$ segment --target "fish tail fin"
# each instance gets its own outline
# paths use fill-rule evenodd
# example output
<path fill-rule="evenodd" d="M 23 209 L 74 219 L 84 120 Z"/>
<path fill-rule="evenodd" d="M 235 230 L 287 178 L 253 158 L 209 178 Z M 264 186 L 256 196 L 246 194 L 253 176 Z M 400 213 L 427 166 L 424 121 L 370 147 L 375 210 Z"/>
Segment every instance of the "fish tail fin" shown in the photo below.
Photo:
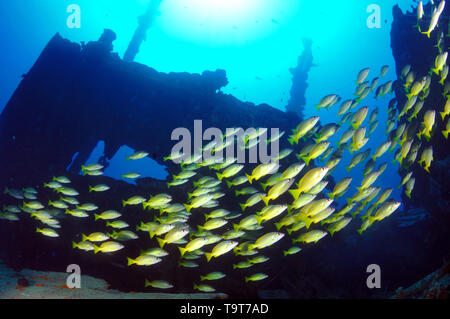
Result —
<path fill-rule="evenodd" d="M 359 191 L 357 192 L 360 192 L 364 189 L 361 185 L 361 187 L 357 187 L 355 188 Z"/>
<path fill-rule="evenodd" d="M 291 194 L 294 198 L 295 200 L 298 199 L 299 195 L 300 195 L 301 191 L 297 189 L 293 190 L 289 190 L 289 194 L 290 192 Z"/>
<path fill-rule="evenodd" d="M 82 241 L 84 241 L 88 240 L 88 237 L 84 234 L 82 234 Z"/>
<path fill-rule="evenodd" d="M 72 248 L 74 249 L 78 247 L 77 243 L 74 241 L 72 241 Z"/>
<path fill-rule="evenodd" d="M 94 214 L 94 218 L 96 222 L 100 217 L 98 214 Z"/>
<path fill-rule="evenodd" d="M 444 120 L 445 116 L 445 112 L 440 112 L 442 120 Z"/>
<path fill-rule="evenodd" d="M 256 218 L 258 226 L 259 224 L 260 226 L 263 220 L 262 216 L 257 216 Z"/>
<path fill-rule="evenodd" d="M 281 230 L 280 229 L 283 225 L 282 226 L 281 222 L 277 222 L 279 223 L 274 223 L 275 226 L 277 230 Z"/>
<path fill-rule="evenodd" d="M 232 182 L 228 181 L 226 181 L 227 187 L 230 188 L 231 188 L 232 184 Z"/>
<path fill-rule="evenodd" d="M 152 286 L 151 285 L 148 279 L 145 279 L 145 288 L 150 287 L 148 286 Z"/>
<path fill-rule="evenodd" d="M 285 230 L 288 232 L 288 235 L 292 235 L 290 234 L 294 231 L 293 230 L 289 228 Z"/>
<path fill-rule="evenodd" d="M 165 246 L 165 241 L 163 239 L 159 238 L 157 238 L 157 240 L 160 246 L 160 248 L 163 248 L 164 244 Z"/>
<path fill-rule="evenodd" d="M 241 203 L 239 204 L 243 212 L 245 211 L 246 205 Z"/>
<path fill-rule="evenodd" d="M 265 204 L 265 206 L 268 206 L 270 200 L 269 196 L 261 196 L 261 198 Z"/>
<path fill-rule="evenodd" d="M 217 173 L 216 174 L 220 182 L 223 178 L 223 174 Z"/>
<path fill-rule="evenodd" d="M 327 193 L 328 196 L 332 199 L 334 199 L 335 195 L 332 191 L 331 193 Z"/>
<path fill-rule="evenodd" d="M 428 166 L 423 168 L 426 170 L 429 174 L 430 172 L 429 167 Z"/>
<path fill-rule="evenodd" d="M 363 232 L 363 230 L 362 229 L 358 229 L 357 231 L 361 236 Z"/>
<path fill-rule="evenodd" d="M 283 255 L 286 256 L 288 255 L 288 251 L 284 250 L 286 251 L 283 251 Z"/>
<path fill-rule="evenodd" d="M 407 94 L 406 95 L 407 99 L 410 100 L 412 98 L 413 94 L 411 93 Z"/>
<path fill-rule="evenodd" d="M 183 257 L 185 252 L 186 252 L 186 249 L 182 247 L 178 247 L 180 251 L 181 257 Z"/>
<path fill-rule="evenodd" d="M 100 247 L 99 247 L 95 245 L 93 245 L 94 250 L 94 254 L 96 254 L 100 251 Z"/>
<path fill-rule="evenodd" d="M 349 165 L 347 168 L 346 166 L 346 169 L 349 173 L 351 169 L 351 168 Z"/>
<path fill-rule="evenodd" d="M 122 200 L 122 204 L 124 208 L 126 205 L 126 201 L 124 200 Z M 144 207 L 144 209 L 145 209 L 145 208 Z"/>
<path fill-rule="evenodd" d="M 252 184 L 253 177 L 247 174 L 245 174 L 250 184 Z"/>
<path fill-rule="evenodd" d="M 261 183 L 261 185 L 264 191 L 265 191 L 265 190 L 267 186 L 267 184 L 263 183 Z"/>
<path fill-rule="evenodd" d="M 445 139 L 448 139 L 448 136 L 449 132 L 447 131 L 442 131 L 443 136 L 444 134 Z"/>
<path fill-rule="evenodd" d="M 240 228 L 238 224 L 233 224 L 233 228 L 235 231 L 239 231 Z"/>
<path fill-rule="evenodd" d="M 205 253 L 205 256 L 208 263 L 210 261 L 212 257 L 212 253 Z"/>
<path fill-rule="evenodd" d="M 192 208 L 192 206 L 187 204 L 183 204 L 185 207 L 187 212 L 189 213 Z"/>
<path fill-rule="evenodd" d="M 149 235 L 151 239 L 155 236 L 155 232 L 150 230 L 149 233 Z"/>
<path fill-rule="evenodd" d="M 306 156 L 302 156 L 301 158 L 306 164 L 306 166 L 309 166 L 310 158 L 311 157 Z"/>
<path fill-rule="evenodd" d="M 130 266 L 135 263 L 134 260 L 128 257 L 127 260 L 127 265 Z"/>

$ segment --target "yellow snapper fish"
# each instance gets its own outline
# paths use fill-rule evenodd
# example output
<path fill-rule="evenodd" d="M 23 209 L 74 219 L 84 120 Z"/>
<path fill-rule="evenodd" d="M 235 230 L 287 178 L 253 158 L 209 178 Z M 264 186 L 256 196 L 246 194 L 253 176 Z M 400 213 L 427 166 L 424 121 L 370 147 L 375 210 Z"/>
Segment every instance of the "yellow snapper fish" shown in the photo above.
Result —
<path fill-rule="evenodd" d="M 128 266 L 130 266 L 134 264 L 141 266 L 150 266 L 154 264 L 158 263 L 162 261 L 160 258 L 150 255 L 141 255 L 135 259 L 127 258 L 128 264 Z"/>
<path fill-rule="evenodd" d="M 346 167 L 346 169 L 349 173 L 350 171 L 350 170 L 361 162 L 364 156 L 364 153 L 356 153 L 352 158 L 348 167 Z"/>
<path fill-rule="evenodd" d="M 428 140 L 432 139 L 431 138 L 430 132 L 432 131 L 433 126 L 435 123 L 435 110 L 427 110 L 424 116 L 424 119 L 422 123 L 422 127 L 423 127 L 421 131 L 417 133 L 418 138 L 420 139 L 423 134 L 427 139 Z"/>
<path fill-rule="evenodd" d="M 401 204 L 401 202 L 391 201 L 387 201 L 375 212 L 374 216 L 369 216 L 366 218 L 373 223 L 375 221 L 379 221 L 389 216 L 398 209 L 398 208 Z"/>
<path fill-rule="evenodd" d="M 350 140 L 353 136 L 355 132 L 355 131 L 351 126 L 348 130 L 343 133 L 338 143 L 338 147 L 340 147 L 340 145 L 345 143 Z"/>
<path fill-rule="evenodd" d="M 319 213 L 309 216 L 308 216 L 301 214 L 297 217 L 306 224 L 306 229 L 310 229 L 309 228 L 312 223 L 319 223 L 333 214 L 335 210 L 335 208 L 331 207 L 327 207 L 319 212 Z"/>
<path fill-rule="evenodd" d="M 200 276 L 200 281 L 202 281 L 209 280 L 207 281 L 218 280 L 224 278 L 226 275 L 224 273 L 220 272 L 212 272 L 203 276 Z"/>
<path fill-rule="evenodd" d="M 287 208 L 287 204 L 282 204 L 284 205 L 270 205 L 263 208 L 261 212 L 257 213 L 256 220 L 257 224 L 259 225 L 264 221 L 270 220 L 278 216 L 284 212 Z"/>
<path fill-rule="evenodd" d="M 222 241 L 216 245 L 214 247 L 210 253 L 205 253 L 205 256 L 207 260 L 208 263 L 213 257 L 216 258 L 232 250 L 238 245 L 238 242 L 229 240 L 227 241 Z"/>
<path fill-rule="evenodd" d="M 317 242 L 328 234 L 326 231 L 320 230 L 312 230 L 299 236 L 298 238 L 294 239 L 293 238 L 293 243 L 301 242 L 310 243 L 312 242 L 317 243 Z"/>
<path fill-rule="evenodd" d="M 380 73 L 380 77 L 384 77 L 387 73 L 389 70 L 389 66 L 387 65 L 383 65 L 381 68 Z"/>
<path fill-rule="evenodd" d="M 308 204 L 303 207 L 300 211 L 300 212 L 294 215 L 297 220 L 302 220 L 303 217 L 309 217 L 314 216 L 320 213 L 328 208 L 334 202 L 332 201 L 334 200 L 325 198 L 323 199 L 315 200 Z"/>
<path fill-rule="evenodd" d="M 154 280 L 150 282 L 147 278 L 145 281 L 145 288 L 149 287 L 150 286 L 154 288 L 165 289 L 169 289 L 174 287 L 173 285 L 166 281 L 162 280 Z"/>
<path fill-rule="evenodd" d="M 291 187 L 295 180 L 296 179 L 292 178 L 290 179 L 286 179 L 279 182 L 270 188 L 266 196 L 261 195 L 261 199 L 262 199 L 266 206 L 268 205 L 270 200 L 272 200 L 276 199 L 283 194 Z"/>
<path fill-rule="evenodd" d="M 126 159 L 127 161 L 131 159 L 132 160 L 136 160 L 141 159 L 149 155 L 149 153 L 144 151 L 137 151 L 132 154 L 133 155 L 127 156 L 126 155 Z"/>
<path fill-rule="evenodd" d="M 296 129 L 293 130 L 293 135 L 290 136 L 288 140 L 292 146 L 293 143 L 298 144 L 299 139 L 303 137 L 316 125 L 320 118 L 321 117 L 315 116 L 313 116 L 303 121 L 298 125 Z"/>
<path fill-rule="evenodd" d="M 353 102 L 353 100 L 347 100 L 343 102 L 340 107 L 337 115 L 340 116 L 346 113 L 350 108 Z"/>
<path fill-rule="evenodd" d="M 84 175 L 86 175 L 87 171 L 96 171 L 100 170 L 104 168 L 104 166 L 98 163 L 91 163 L 91 164 L 84 166 L 82 164 L 81 169 Z"/>
<path fill-rule="evenodd" d="M 265 197 L 266 195 L 262 193 L 255 193 L 257 194 L 253 194 L 250 198 L 247 199 L 246 203 L 241 203 L 239 204 L 243 212 L 248 207 L 254 206 L 262 200 L 262 197 Z"/>
<path fill-rule="evenodd" d="M 428 30 L 425 32 L 419 32 L 422 34 L 426 34 L 429 39 L 430 37 L 431 32 L 433 32 L 436 27 L 438 23 L 438 21 L 442 12 L 438 9 L 434 8 L 432 16 L 430 22 Z M 445 4 L 445 1 L 440 2 Z M 440 5 L 439 7 L 441 7 Z"/>
<path fill-rule="evenodd" d="M 299 209 L 313 201 L 317 196 L 316 194 L 310 194 L 307 193 L 300 195 L 292 204 L 288 206 L 287 211 L 288 209 L 288 213 L 290 213 L 292 209 Z"/>
<path fill-rule="evenodd" d="M 41 233 L 46 236 L 49 237 L 59 237 L 59 234 L 54 230 L 49 228 L 45 228 L 41 229 L 40 228 L 36 228 L 36 232 Z"/>
<path fill-rule="evenodd" d="M 245 176 L 239 176 L 230 181 L 226 181 L 228 188 L 231 188 L 233 186 L 238 186 L 243 184 L 249 181 L 248 180 Z"/>
<path fill-rule="evenodd" d="M 308 166 L 311 159 L 314 159 L 318 157 L 324 153 L 329 146 L 330 144 L 330 142 L 326 141 L 324 142 L 322 142 L 313 146 L 307 156 L 300 157 L 306 164 Z"/>
<path fill-rule="evenodd" d="M 250 281 L 259 281 L 268 278 L 268 275 L 263 273 L 257 273 L 250 276 L 246 276 L 245 279 L 245 283 L 249 282 Z"/>
<path fill-rule="evenodd" d="M 370 68 L 364 68 L 358 73 L 357 77 L 356 84 L 360 84 L 364 82 L 366 79 L 370 71 Z"/>
<path fill-rule="evenodd" d="M 368 139 L 366 138 L 365 137 L 366 129 L 365 127 L 361 127 L 355 131 L 353 135 L 352 141 L 349 146 L 349 149 L 352 154 L 354 152 L 352 151 L 357 151 L 360 149 L 367 143 Z"/>
<path fill-rule="evenodd" d="M 376 191 L 376 188 L 374 187 L 369 187 L 367 188 L 362 190 L 361 192 L 359 191 L 356 192 L 353 197 L 347 199 L 348 204 L 350 204 L 354 202 L 359 202 L 365 199 L 369 196 L 370 196 L 372 192 Z"/>
<path fill-rule="evenodd" d="M 351 176 L 346 178 L 344 178 L 337 183 L 331 193 L 328 193 L 328 195 L 331 199 L 338 198 L 341 196 L 348 190 L 352 180 Z"/>
<path fill-rule="evenodd" d="M 121 214 L 118 212 L 114 210 L 109 210 L 99 214 L 94 214 L 95 220 L 96 221 L 99 219 L 105 220 L 109 220 L 114 219 L 121 217 Z"/>
<path fill-rule="evenodd" d="M 76 243 L 77 242 L 72 242 L 72 246 L 74 250 L 76 248 L 78 249 L 86 251 L 92 251 L 94 250 L 94 246 L 91 242 L 85 241 L 84 242 Z"/>
<path fill-rule="evenodd" d="M 424 169 L 429 173 L 430 173 L 429 168 L 433 159 L 433 151 L 432 146 L 429 146 L 429 147 L 423 150 L 421 156 L 420 161 L 419 159 L 418 164 L 422 166 L 423 164 Z"/>
<path fill-rule="evenodd" d="M 134 196 L 126 200 L 122 200 L 122 204 L 124 208 L 127 205 L 137 205 L 142 203 L 145 202 L 145 198 L 144 198 L 140 196 Z"/>
<path fill-rule="evenodd" d="M 322 181 L 322 180 L 328 172 L 329 168 L 325 166 L 326 167 L 320 167 L 314 168 L 308 171 L 300 180 L 297 184 L 297 189 L 293 190 L 289 190 L 289 191 L 296 201 L 301 193 L 309 191 L 309 190 L 320 182 Z"/>
<path fill-rule="evenodd" d="M 268 163 L 264 163 L 259 165 L 253 170 L 251 175 L 246 174 L 247 179 L 251 185 L 253 180 L 258 180 L 262 177 L 270 174 L 274 174 L 278 168 L 279 164 L 275 162 L 272 162 Z"/>
<path fill-rule="evenodd" d="M 439 82 L 442 85 L 444 85 L 444 82 L 447 78 L 449 71 L 449 67 L 446 63 L 441 71 L 441 75 L 440 73 L 441 78 Z"/>
<path fill-rule="evenodd" d="M 444 134 L 445 139 L 448 139 L 448 137 L 450 130 L 450 117 L 447 121 L 445 130 L 442 131 L 443 136 Z"/>
<path fill-rule="evenodd" d="M 376 149 L 374 156 L 373 154 L 372 158 L 375 162 L 376 160 L 376 159 L 382 156 L 390 147 L 392 143 L 391 141 L 387 141 L 383 143 Z"/>
<path fill-rule="evenodd" d="M 258 249 L 262 249 L 266 247 L 270 246 L 282 239 L 284 236 L 284 234 L 279 232 L 271 232 L 266 234 L 265 234 L 260 237 L 256 240 L 254 244 L 250 244 L 248 248 L 250 249 L 248 250 Z"/>
<path fill-rule="evenodd" d="M 324 126 L 320 129 L 318 133 L 315 134 L 316 137 L 317 138 L 313 140 L 317 143 L 319 143 L 325 141 L 336 133 L 340 127 L 334 123 L 331 123 Z"/>
<path fill-rule="evenodd" d="M 411 122 L 413 118 L 417 118 L 417 116 L 421 110 L 424 104 L 424 101 L 419 101 L 414 104 L 414 108 L 413 112 L 409 118 L 408 117 L 408 122 Z"/>
<path fill-rule="evenodd" d="M 209 219 L 209 220 L 205 222 L 203 226 L 198 225 L 198 227 L 199 231 L 204 230 L 213 230 L 221 227 L 228 223 L 228 221 L 220 218 L 212 218 L 214 219 Z"/>
<path fill-rule="evenodd" d="M 357 130 L 365 119 L 368 113 L 368 107 L 362 107 L 355 113 L 354 122 L 353 120 L 352 127 L 356 130 Z"/>
<path fill-rule="evenodd" d="M 169 244 L 174 242 L 182 238 L 188 234 L 189 232 L 189 230 L 185 229 L 175 228 L 173 229 L 167 233 L 163 239 L 159 238 L 157 238 L 157 241 L 162 249 L 165 244 Z"/>
<path fill-rule="evenodd" d="M 66 209 L 65 212 L 65 214 L 71 215 L 71 216 L 80 218 L 84 218 L 89 217 L 89 214 L 86 213 L 86 211 L 77 209 L 73 209 L 73 210 Z"/>
<path fill-rule="evenodd" d="M 302 171 L 305 166 L 305 163 L 295 163 L 291 165 L 282 173 L 281 178 L 282 179 L 289 179 L 294 178 Z M 274 184 L 273 185 L 269 185 L 269 186 L 273 186 Z M 265 189 L 264 185 L 263 188 Z"/>
<path fill-rule="evenodd" d="M 100 246 L 93 245 L 94 249 L 94 253 L 96 254 L 99 252 L 108 253 L 117 251 L 125 247 L 121 244 L 113 241 L 103 242 Z"/>
<path fill-rule="evenodd" d="M 426 77 L 422 77 L 421 79 L 413 83 L 412 87 L 411 88 L 410 93 L 406 94 L 407 99 L 409 100 L 414 96 L 416 96 L 422 91 L 426 84 L 427 79 Z"/>
<path fill-rule="evenodd" d="M 439 72 L 442 71 L 443 68 L 446 62 L 448 54 L 448 52 L 444 52 L 436 57 L 435 62 L 435 68 L 433 68 L 432 67 L 431 72 L 433 72 L 437 75 L 439 75 Z"/>
<path fill-rule="evenodd" d="M 153 238 L 155 236 L 160 236 L 165 234 L 174 229 L 176 225 L 172 224 L 161 224 L 152 229 L 153 230 L 149 230 L 149 234 L 150 238 Z"/>
<path fill-rule="evenodd" d="M 327 230 L 332 237 L 334 233 L 339 231 L 346 227 L 351 221 L 352 219 L 352 217 L 345 217 L 337 221 L 329 226 L 327 229 Z"/>
<path fill-rule="evenodd" d="M 445 117 L 450 114 L 450 98 L 447 98 L 444 108 L 444 111 L 442 112 L 440 112 L 441 117 L 444 122 Z"/>
<path fill-rule="evenodd" d="M 405 193 L 408 198 L 411 198 L 411 193 L 414 187 L 415 183 L 415 178 L 411 178 L 406 184 L 406 186 Z"/>
<path fill-rule="evenodd" d="M 135 179 L 141 176 L 139 173 L 131 172 L 130 173 L 122 174 L 121 177 L 124 178 L 131 179 Z"/>
<path fill-rule="evenodd" d="M 217 173 L 217 176 L 220 181 L 224 178 L 228 178 L 233 176 L 240 172 L 244 167 L 244 165 L 240 164 L 232 164 L 232 165 L 226 168 L 223 172 L 224 173 Z"/>
<path fill-rule="evenodd" d="M 400 156 L 398 160 L 400 164 L 401 166 L 403 162 L 403 160 L 408 154 L 411 148 L 411 146 L 413 142 L 413 140 L 409 140 L 404 143 L 403 144 L 400 150 Z"/>
<path fill-rule="evenodd" d="M 193 199 L 189 204 L 184 204 L 185 207 L 188 213 L 193 208 L 197 208 L 202 206 L 210 202 L 214 199 L 214 195 L 212 194 L 205 194 L 203 195 L 202 195 Z"/>
<path fill-rule="evenodd" d="M 180 252 L 182 258 L 186 252 L 192 252 L 201 248 L 209 243 L 209 239 L 204 237 L 199 237 L 192 240 L 188 243 L 186 245 L 183 249 L 183 247 L 178 247 L 180 251 Z"/>
<path fill-rule="evenodd" d="M 326 107 L 334 101 L 337 96 L 336 94 L 331 94 L 324 97 L 320 100 L 319 104 L 315 106 L 318 109 L 316 110 L 320 110 L 320 108 L 324 108 Z"/>

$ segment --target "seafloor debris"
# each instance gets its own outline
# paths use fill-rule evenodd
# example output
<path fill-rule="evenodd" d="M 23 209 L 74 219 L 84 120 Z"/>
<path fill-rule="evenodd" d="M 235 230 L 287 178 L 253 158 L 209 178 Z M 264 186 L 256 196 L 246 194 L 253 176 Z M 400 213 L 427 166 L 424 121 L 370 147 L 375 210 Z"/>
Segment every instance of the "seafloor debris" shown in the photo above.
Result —
<path fill-rule="evenodd" d="M 395 296 L 393 297 L 396 299 L 409 299 L 413 298 L 422 299 L 448 299 L 450 291 L 450 264 L 448 261 L 443 267 L 430 274 L 421 280 L 417 282 L 411 286 L 405 289 L 401 287 L 398 288 Z"/>

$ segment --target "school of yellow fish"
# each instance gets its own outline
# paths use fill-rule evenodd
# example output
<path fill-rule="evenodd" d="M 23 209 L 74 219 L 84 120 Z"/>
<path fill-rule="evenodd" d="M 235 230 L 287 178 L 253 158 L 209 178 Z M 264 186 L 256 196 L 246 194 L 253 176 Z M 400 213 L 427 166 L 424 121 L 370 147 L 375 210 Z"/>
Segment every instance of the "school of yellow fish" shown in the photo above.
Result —
<path fill-rule="evenodd" d="M 354 98 L 343 101 L 338 110 L 339 122 L 318 127 L 319 116 L 310 117 L 299 124 L 288 138 L 292 148 L 281 150 L 275 162 L 260 164 L 250 172 L 234 158 L 201 161 L 202 157 L 196 154 L 181 161 L 179 172 L 167 184 L 168 189 L 182 185 L 192 185 L 184 203 L 174 203 L 169 193 L 156 194 L 148 198 L 133 196 L 122 201 L 122 209 L 93 213 L 99 209 L 94 203 L 80 203 L 77 199 L 79 191 L 69 186 L 71 182 L 66 176 L 57 176 L 42 185 L 58 194 L 59 198 L 46 206 L 38 201 L 37 188 L 5 189 L 5 193 L 18 200 L 22 201 L 22 205 L 4 205 L 0 218 L 12 221 L 19 221 L 18 212 L 26 212 L 39 223 L 35 231 L 50 237 L 59 237 L 58 230 L 61 226 L 57 217 L 63 212 L 71 218 L 91 218 L 100 228 L 110 230 L 81 235 L 82 241 L 73 243 L 73 248 L 92 253 L 113 253 L 124 248 L 127 241 L 148 235 L 153 247 L 142 251 L 139 256 L 129 256 L 125 262 L 129 267 L 146 267 L 163 262 L 168 253 L 164 248 L 169 245 L 177 245 L 179 252 L 179 267 L 199 267 L 199 262 L 211 262 L 226 254 L 237 255 L 242 260 L 230 266 L 230 270 L 252 268 L 243 279 L 245 283 L 266 279 L 268 275 L 257 271 L 258 264 L 268 262 L 269 258 L 263 255 L 264 249 L 290 237 L 293 246 L 280 253 L 280 257 L 296 254 L 302 250 L 302 246 L 315 244 L 328 235 L 332 236 L 343 229 L 353 220 L 360 220 L 360 235 L 377 221 L 381 221 L 395 212 L 402 203 L 389 198 L 393 189 L 373 186 L 389 164 L 382 162 L 375 171 L 376 162 L 388 151 L 395 151 L 394 161 L 398 161 L 406 172 L 399 185 L 410 198 L 414 188 L 413 164 L 418 163 L 429 173 L 433 158 L 433 150 L 428 141 L 433 138 L 437 121 L 447 121 L 442 133 L 447 140 L 450 127 L 450 87 L 446 79 L 448 73 L 447 52 L 442 52 L 438 42 L 439 52 L 429 74 L 416 75 L 409 65 L 404 66 L 399 79 L 404 87 L 406 100 L 397 115 L 397 99 L 391 99 L 387 106 L 386 141 L 381 143 L 373 153 L 364 147 L 377 127 L 379 109 L 360 105 L 371 92 L 379 99 L 392 92 L 392 81 L 378 84 L 389 71 L 389 66 L 382 66 L 379 76 L 367 81 L 371 69 L 365 68 L 357 74 Z M 353 177 L 347 177 L 337 182 L 331 192 L 325 193 L 327 178 L 338 166 L 346 149 L 353 156 L 347 171 L 367 161 L 362 171 L 363 179 L 345 205 L 336 209 L 337 199 L 349 193 Z M 429 94 L 432 81 L 438 81 L 443 88 L 446 105 L 422 110 Z M 128 205 L 142 205 L 142 210 L 150 213 L 137 225 L 131 225 L 120 219 Z M 224 278 L 226 273 L 212 272 L 201 276 L 193 284 L 193 289 L 205 292 L 215 291 L 212 285 L 203 283 Z M 284 132 L 267 140 L 260 139 L 262 129 L 244 137 L 246 148 L 262 143 L 270 143 L 282 137 Z M 210 142 L 201 151 L 213 153 L 225 149 L 236 129 L 232 129 L 224 135 L 222 143 Z M 221 207 L 220 199 L 231 192 L 240 204 L 242 212 L 233 212 Z M 428 30 L 424 33 L 429 37 L 435 28 L 445 5 L 444 0 L 434 9 Z M 328 94 L 315 107 L 328 109 L 341 101 L 337 94 Z M 173 288 L 172 284 L 164 280 L 152 278 L 144 281 L 143 286 L 163 289 Z M 103 174 L 102 164 L 94 163 L 82 167 L 83 175 L 98 176 Z M 104 192 L 109 190 L 108 184 L 90 185 L 87 192 Z M 194 214 L 204 214 L 204 223 L 192 226 L 189 222 Z M 297 160 L 287 168 L 281 163 L 296 151 Z M 138 160 L 149 155 L 144 151 L 137 151 L 126 160 Z M 255 240 L 244 240 L 246 233 L 259 230 L 260 237 Z M 421 1 L 418 6 L 418 24 L 419 32 L 423 16 L 423 6 Z M 332 146 L 329 138 L 343 130 L 339 142 Z M 133 172 L 122 175 L 123 179 L 137 179 L 141 174 Z M 173 153 L 163 160 L 175 160 L 183 157 L 183 153 Z M 323 162 L 324 166 L 312 167 L 315 158 Z M 295 149 L 301 139 L 305 142 L 301 149 Z"/>

